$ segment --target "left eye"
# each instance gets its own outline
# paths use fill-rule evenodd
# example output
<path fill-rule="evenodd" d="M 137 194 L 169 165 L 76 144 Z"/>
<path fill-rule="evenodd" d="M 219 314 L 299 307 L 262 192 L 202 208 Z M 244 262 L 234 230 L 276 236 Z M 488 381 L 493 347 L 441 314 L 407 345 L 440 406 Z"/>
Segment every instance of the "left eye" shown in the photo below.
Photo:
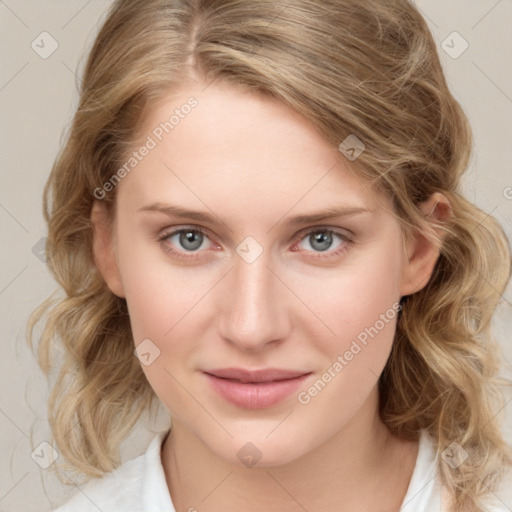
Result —
<path fill-rule="evenodd" d="M 199 230 L 195 229 L 182 229 L 174 232 L 165 237 L 171 239 L 177 237 L 180 245 L 187 251 L 195 251 L 199 249 L 203 243 L 205 237 L 206 237 L 205 233 Z"/>
<path fill-rule="evenodd" d="M 173 257 L 177 259 L 188 260 L 192 260 L 201 256 L 201 253 L 198 251 L 203 245 L 204 240 L 208 238 L 203 230 L 196 228 L 183 228 L 169 232 L 165 232 L 160 236 L 158 237 L 158 241 L 161 245 L 164 251 L 168 253 Z M 183 248 L 181 249 L 175 249 L 177 243 Z M 175 237 L 178 241 L 171 242 Z"/>
<path fill-rule="evenodd" d="M 301 240 L 307 241 L 314 251 L 324 252 L 331 248 L 334 239 L 333 235 L 343 240 L 347 239 L 344 236 L 331 230 L 325 229 L 317 229 L 308 232 Z M 339 247 L 340 243 L 337 247 Z"/>

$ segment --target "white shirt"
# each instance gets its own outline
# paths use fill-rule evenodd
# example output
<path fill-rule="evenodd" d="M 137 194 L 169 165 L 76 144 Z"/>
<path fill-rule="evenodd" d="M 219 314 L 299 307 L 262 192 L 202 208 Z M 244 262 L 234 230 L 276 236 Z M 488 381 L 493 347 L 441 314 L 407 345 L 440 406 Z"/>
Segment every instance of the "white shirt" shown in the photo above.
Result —
<path fill-rule="evenodd" d="M 58 512 L 176 512 L 171 499 L 161 460 L 161 446 L 169 430 L 157 434 L 150 443 L 145 454 L 126 462 L 102 478 L 90 480 L 63 505 L 53 511 Z M 448 512 L 445 490 L 441 488 L 436 467 L 435 448 L 426 431 L 421 431 L 418 453 L 414 469 L 400 512 Z M 512 512 L 512 479 L 508 474 L 500 492 L 490 494 L 486 503 L 488 512 Z"/>

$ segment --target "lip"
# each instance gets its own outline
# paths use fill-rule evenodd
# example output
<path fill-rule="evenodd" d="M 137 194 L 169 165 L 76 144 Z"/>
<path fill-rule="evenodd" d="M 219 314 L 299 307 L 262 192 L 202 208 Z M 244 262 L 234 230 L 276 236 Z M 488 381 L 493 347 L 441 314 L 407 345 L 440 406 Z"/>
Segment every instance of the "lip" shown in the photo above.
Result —
<path fill-rule="evenodd" d="M 257 383 L 296 378 L 311 372 L 274 368 L 270 368 L 255 370 L 248 370 L 241 368 L 229 367 L 231 368 L 213 369 L 204 372 L 221 378 L 238 380 L 244 383 Z"/>
<path fill-rule="evenodd" d="M 303 382 L 312 372 L 307 372 L 292 370 L 271 368 L 259 370 L 247 370 L 240 368 L 226 368 L 203 371 L 215 391 L 228 401 L 236 406 L 251 409 L 260 409 L 270 407 L 280 402 L 299 388 Z"/>

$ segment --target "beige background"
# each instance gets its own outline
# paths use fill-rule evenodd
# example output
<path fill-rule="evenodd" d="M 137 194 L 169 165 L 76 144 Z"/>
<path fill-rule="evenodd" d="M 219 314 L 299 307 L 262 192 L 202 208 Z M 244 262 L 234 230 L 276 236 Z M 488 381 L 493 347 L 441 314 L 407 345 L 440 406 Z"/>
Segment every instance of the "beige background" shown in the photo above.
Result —
<path fill-rule="evenodd" d="M 0 77 L 1 160 L 0 215 L 1 252 L 0 287 L 0 308 L 2 336 L 0 419 L 0 511 L 48 512 L 76 490 L 62 486 L 49 469 L 41 469 L 31 457 L 32 451 L 42 442 L 51 440 L 45 411 L 48 386 L 25 342 L 25 327 L 27 316 L 56 286 L 38 255 L 38 244 L 47 231 L 42 217 L 41 192 L 77 102 L 75 74 L 82 64 L 110 1 L 90 0 L 30 0 L 0 0 L 0 33 L 2 53 Z M 465 186 L 467 196 L 485 210 L 498 218 L 512 240 L 512 68 L 510 62 L 512 51 L 512 0 L 417 0 L 417 4 L 426 17 L 436 39 L 451 88 L 467 113 L 474 129 L 475 149 Z M 164 413 L 155 423 L 145 419 L 142 425 L 124 444 L 123 461 L 142 452 L 155 431 L 165 428 L 166 420 Z M 510 338 L 512 291 L 510 286 L 495 321 L 496 334 L 503 345 L 508 363 L 512 365 L 512 343 Z M 444 52 L 442 42 L 455 30 L 470 46 L 456 60 Z M 43 59 L 30 45 L 45 30 L 59 44 L 54 53 Z M 508 393 L 506 434 L 512 440 L 512 394 Z M 447 39 L 451 53 L 461 51 L 463 40 L 455 34 Z M 49 36 L 40 36 L 46 38 L 41 52 L 51 49 Z"/>

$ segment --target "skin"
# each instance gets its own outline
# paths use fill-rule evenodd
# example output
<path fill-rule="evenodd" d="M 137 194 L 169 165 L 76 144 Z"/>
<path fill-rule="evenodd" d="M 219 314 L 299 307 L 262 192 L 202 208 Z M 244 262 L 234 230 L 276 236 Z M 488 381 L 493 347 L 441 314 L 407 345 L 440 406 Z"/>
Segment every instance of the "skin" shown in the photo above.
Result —
<path fill-rule="evenodd" d="M 405 242 L 389 199 L 354 176 L 344 156 L 329 144 L 308 121 L 286 106 L 216 81 L 208 87 L 198 81 L 174 92 L 149 112 L 140 129 L 140 141 L 193 95 L 199 103 L 117 186 L 117 215 L 111 224 L 100 201 L 95 201 L 92 212 L 95 261 L 111 291 L 127 301 L 136 346 L 148 337 L 161 353 L 149 366 L 141 365 L 150 384 L 172 416 L 172 430 L 162 447 L 162 463 L 176 510 L 300 511 L 305 510 L 368 511 L 398 511 L 411 479 L 419 443 L 399 439 L 390 433 L 378 416 L 378 380 L 391 350 L 396 326 L 396 316 L 307 404 L 298 403 L 297 392 L 268 409 L 250 410 L 234 406 L 215 393 L 200 370 L 233 366 L 248 368 L 279 367 L 313 372 L 300 390 L 306 390 L 344 353 L 365 327 L 370 327 L 403 296 L 417 292 L 427 283 L 440 252 L 421 235 Z M 287 228 L 283 222 L 296 215 L 352 204 L 372 211 Z M 215 215 L 216 225 L 138 209 L 159 200 Z M 160 243 L 156 238 L 167 230 L 201 226 L 207 233 L 200 248 L 188 251 L 177 234 Z M 322 252 L 307 233 L 314 228 L 328 228 L 353 238 L 350 244 L 334 234 L 330 248 Z M 438 192 L 421 206 L 424 213 L 441 220 L 449 205 L 446 197 Z M 236 253 L 237 246 L 250 235 L 264 251 L 250 264 Z M 261 451 L 261 458 L 254 467 L 243 466 L 236 453 L 249 441 Z M 189 259 L 178 259 L 164 248 L 171 247 Z"/>

